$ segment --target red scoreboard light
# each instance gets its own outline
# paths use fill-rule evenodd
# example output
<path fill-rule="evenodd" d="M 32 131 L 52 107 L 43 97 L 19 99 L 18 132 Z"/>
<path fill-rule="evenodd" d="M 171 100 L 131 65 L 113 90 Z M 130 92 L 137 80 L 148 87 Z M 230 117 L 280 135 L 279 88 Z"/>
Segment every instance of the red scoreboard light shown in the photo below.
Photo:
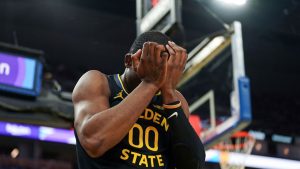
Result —
<path fill-rule="evenodd" d="M 136 10 L 137 20 L 136 19 L 137 26 L 137 35 L 150 30 L 156 30 L 165 33 L 167 33 L 172 27 L 181 22 L 181 0 L 136 0 Z"/>
<path fill-rule="evenodd" d="M 160 0 L 151 0 L 152 7 L 156 6 L 159 1 Z"/>

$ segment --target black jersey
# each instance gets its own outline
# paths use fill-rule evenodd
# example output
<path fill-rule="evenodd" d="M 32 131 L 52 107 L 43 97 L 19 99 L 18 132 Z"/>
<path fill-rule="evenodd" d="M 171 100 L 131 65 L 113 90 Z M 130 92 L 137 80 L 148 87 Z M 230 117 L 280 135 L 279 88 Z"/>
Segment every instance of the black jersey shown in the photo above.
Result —
<path fill-rule="evenodd" d="M 153 98 L 149 105 L 145 109 L 144 111 L 128 133 L 116 146 L 109 150 L 102 156 L 98 158 L 92 158 L 88 156 L 80 144 L 77 136 L 75 131 L 75 133 L 77 144 L 76 144 L 79 168 L 82 169 L 136 169 L 144 169 L 148 168 L 157 169 L 171 169 L 170 158 L 169 145 L 170 139 L 168 129 L 169 131 L 169 125 L 167 119 L 164 115 L 164 112 L 162 106 L 162 96 L 158 93 Z M 109 100 L 111 108 L 112 107 L 120 103 L 128 94 L 123 85 L 119 75 L 108 75 L 109 86 L 111 93 Z"/>

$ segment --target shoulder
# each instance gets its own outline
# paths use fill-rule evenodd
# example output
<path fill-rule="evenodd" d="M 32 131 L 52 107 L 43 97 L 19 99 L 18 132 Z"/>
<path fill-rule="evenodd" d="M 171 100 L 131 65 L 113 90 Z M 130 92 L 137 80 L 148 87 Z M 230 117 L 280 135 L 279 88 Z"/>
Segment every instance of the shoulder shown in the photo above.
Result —
<path fill-rule="evenodd" d="M 180 101 L 182 105 L 182 107 L 187 118 L 188 118 L 190 114 L 189 110 L 189 106 L 188 103 L 183 95 L 177 90 L 176 91 L 177 96 Z"/>
<path fill-rule="evenodd" d="M 89 97 L 94 95 L 98 95 L 100 94 L 109 96 L 110 92 L 109 90 L 109 86 L 107 78 L 107 75 L 97 70 L 91 70 L 83 74 L 76 84 L 72 93 L 72 96 L 73 102 L 84 99 L 85 97 Z"/>

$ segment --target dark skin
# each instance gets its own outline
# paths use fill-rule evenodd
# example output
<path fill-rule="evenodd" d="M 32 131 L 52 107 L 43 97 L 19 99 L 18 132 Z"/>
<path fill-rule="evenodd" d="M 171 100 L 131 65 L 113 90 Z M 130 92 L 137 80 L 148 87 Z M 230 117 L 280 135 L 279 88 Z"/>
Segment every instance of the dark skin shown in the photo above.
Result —
<path fill-rule="evenodd" d="M 180 100 L 185 113 L 188 117 L 189 112 L 187 103 L 183 96 L 175 89 L 184 68 L 187 57 L 186 50 L 170 42 L 165 46 L 152 42 L 146 42 L 143 47 L 134 54 L 125 56 L 125 71 L 121 76 L 125 89 L 129 92 L 128 96 L 117 105 L 113 107 L 109 107 L 109 102 L 110 90 L 106 76 L 101 72 L 94 70 L 89 71 L 82 76 L 76 85 L 73 92 L 72 97 L 74 105 L 75 115 L 74 126 L 81 144 L 90 157 L 99 157 L 120 142 L 128 133 L 131 128 L 138 119 L 151 100 L 158 91 L 162 91 L 163 101 L 166 104 Z M 166 54 L 161 55 L 166 49 L 170 55 L 169 60 Z"/>

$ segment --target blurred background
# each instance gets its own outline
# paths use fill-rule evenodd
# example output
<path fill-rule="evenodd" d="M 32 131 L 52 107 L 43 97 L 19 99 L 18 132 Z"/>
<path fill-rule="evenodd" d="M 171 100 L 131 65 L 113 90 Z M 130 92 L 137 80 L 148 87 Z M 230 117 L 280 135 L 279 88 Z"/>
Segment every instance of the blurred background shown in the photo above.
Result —
<path fill-rule="evenodd" d="M 17 56 L 29 56 L 34 58 L 36 67 L 33 71 L 39 76 L 33 78 L 36 84 L 42 83 L 40 90 L 36 89 L 29 94 L 27 90 L 23 93 L 15 86 L 10 90 L 6 90 L 5 85 L 1 87 L 0 100 L 0 169 L 22 168 L 58 168 L 73 169 L 77 168 L 76 159 L 76 154 L 72 132 L 73 108 L 70 99 L 70 94 L 81 75 L 92 68 L 107 74 L 123 73 L 124 67 L 123 57 L 128 51 L 137 34 L 137 27 L 136 0 L 112 0 L 108 1 L 90 0 L 81 1 L 77 0 L 0 0 L 0 52 L 13 53 Z M 236 20 L 242 23 L 245 71 L 251 82 L 252 122 L 245 130 L 254 134 L 256 139 L 252 154 L 267 157 L 272 157 L 291 160 L 295 162 L 300 161 L 300 27 L 300 0 L 251 0 L 234 3 L 224 0 L 182 0 L 180 12 L 181 17 L 180 24 L 172 33 L 174 41 L 186 48 L 189 52 L 207 36 L 224 28 L 225 23 L 229 24 Z M 218 163 L 208 161 L 206 168 L 219 168 Z M 5 73 L 4 65 L 0 61 L 0 75 Z M 153 6 L 159 1 L 151 1 Z M 36 83 L 38 77 L 42 80 Z"/>

